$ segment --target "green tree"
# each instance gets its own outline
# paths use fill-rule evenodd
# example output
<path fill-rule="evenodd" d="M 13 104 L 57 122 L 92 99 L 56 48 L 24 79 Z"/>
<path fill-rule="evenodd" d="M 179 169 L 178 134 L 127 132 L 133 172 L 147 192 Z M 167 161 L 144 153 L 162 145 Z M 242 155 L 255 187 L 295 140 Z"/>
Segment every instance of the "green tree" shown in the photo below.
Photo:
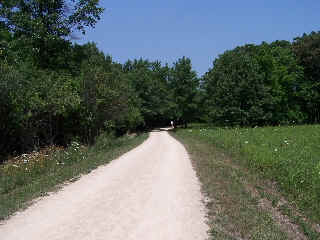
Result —
<path fill-rule="evenodd" d="M 210 70 L 206 76 L 208 100 L 207 105 L 210 109 L 208 110 L 211 121 L 224 125 L 249 125 L 254 118 L 256 121 L 251 124 L 258 124 L 261 120 L 264 121 L 264 118 L 269 118 L 268 114 L 264 114 L 263 110 L 269 102 L 265 100 L 268 99 L 268 89 L 263 85 L 264 75 L 261 73 L 258 62 L 253 58 L 241 52 L 242 49 L 238 49 L 233 51 L 228 51 L 215 60 L 213 69 Z"/>
<path fill-rule="evenodd" d="M 128 80 L 121 67 L 113 62 L 111 56 L 106 56 L 96 48 L 95 44 L 87 44 L 84 52 L 87 58 L 81 65 L 81 72 L 78 78 L 80 83 L 81 107 L 81 129 L 87 141 L 91 142 L 103 131 L 116 131 L 119 135 L 134 129 L 143 122 L 138 107 L 138 101 L 131 83 Z"/>
<path fill-rule="evenodd" d="M 302 73 L 302 69 L 298 64 L 290 47 L 290 43 L 283 41 L 279 41 L 271 44 L 263 43 L 260 45 L 246 45 L 224 53 L 215 60 L 213 68 L 206 74 L 204 78 L 207 97 L 208 117 L 211 121 L 229 125 L 260 125 L 286 123 L 294 121 L 303 122 L 305 118 L 299 102 L 299 91 L 297 87 L 301 81 Z"/>
<path fill-rule="evenodd" d="M 303 79 L 303 68 L 298 63 L 292 49 L 291 43 L 284 41 L 277 41 L 270 44 L 264 43 L 258 46 L 257 47 L 257 53 L 256 57 L 264 73 L 265 77 L 264 84 L 270 88 L 270 92 L 272 97 L 271 101 L 272 105 L 271 109 L 272 115 L 271 124 L 296 122 L 301 123 L 305 121 L 306 117 L 301 107 L 301 90 L 299 87 Z"/>
<path fill-rule="evenodd" d="M 178 121 L 183 123 L 186 128 L 189 121 L 195 120 L 196 115 L 197 105 L 194 101 L 199 87 L 199 80 L 195 71 L 192 70 L 191 59 L 184 57 L 179 59 L 174 64 L 169 81 L 170 87 L 172 89 L 173 93 L 174 102 L 176 106 L 175 109 L 175 117 Z"/>
<path fill-rule="evenodd" d="M 298 62 L 304 69 L 304 81 L 298 86 L 301 91 L 301 96 L 304 108 L 304 110 L 308 115 L 308 123 L 315 123 L 320 121 L 320 32 L 312 32 L 309 34 L 305 34 L 301 37 L 295 38 L 293 44 L 293 50 L 297 57 Z"/>
<path fill-rule="evenodd" d="M 84 35 L 86 27 L 93 27 L 100 18 L 103 9 L 98 6 L 100 0 L 76 0 L 72 1 L 62 0 L 10 0 L 10 1 L 0 1 L 0 17 L 4 26 L 9 32 L 14 33 L 14 39 L 20 43 L 19 47 L 32 54 L 39 65 L 43 67 L 50 67 L 59 60 L 65 51 L 70 46 L 68 40 L 75 31 L 81 31 Z"/>
<path fill-rule="evenodd" d="M 0 23 L 0 58 L 3 60 L 7 60 L 8 56 L 8 46 L 11 41 L 12 37 L 9 31 L 8 31 L 4 28 L 4 24 L 2 23 Z"/>
<path fill-rule="evenodd" d="M 123 69 L 124 72 L 133 86 L 138 97 L 140 101 L 139 107 L 141 111 L 145 123 L 145 127 L 151 127 L 168 124 L 172 116 L 171 112 L 172 108 L 172 95 L 168 85 L 168 81 L 170 70 L 168 66 L 161 66 L 160 61 L 150 62 L 148 60 L 138 59 L 140 60 L 129 61 L 124 64 Z"/>

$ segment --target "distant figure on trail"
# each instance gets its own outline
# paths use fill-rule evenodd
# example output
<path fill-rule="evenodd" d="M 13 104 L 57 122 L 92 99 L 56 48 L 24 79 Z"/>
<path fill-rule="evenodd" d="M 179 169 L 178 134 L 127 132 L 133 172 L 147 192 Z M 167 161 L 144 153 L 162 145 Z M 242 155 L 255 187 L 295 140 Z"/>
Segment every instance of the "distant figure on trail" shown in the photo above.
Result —
<path fill-rule="evenodd" d="M 171 119 L 171 127 L 174 128 L 174 123 Z"/>

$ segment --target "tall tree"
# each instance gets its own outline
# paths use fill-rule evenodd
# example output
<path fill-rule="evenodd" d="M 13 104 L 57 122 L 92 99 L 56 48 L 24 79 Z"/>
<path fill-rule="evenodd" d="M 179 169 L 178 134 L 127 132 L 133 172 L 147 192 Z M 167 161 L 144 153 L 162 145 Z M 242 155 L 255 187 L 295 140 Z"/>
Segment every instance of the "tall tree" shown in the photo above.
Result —
<path fill-rule="evenodd" d="M 258 125 L 287 123 L 293 121 L 304 122 L 304 117 L 299 105 L 299 90 L 297 87 L 301 81 L 302 73 L 302 68 L 298 65 L 293 53 L 287 43 L 282 41 L 270 44 L 264 43 L 260 45 L 246 45 L 224 53 L 215 60 L 213 68 L 206 74 L 204 78 L 207 95 L 207 102 L 209 118 L 212 122 L 217 122 L 224 125 Z"/>
<path fill-rule="evenodd" d="M 148 60 L 138 59 L 140 60 L 129 61 L 124 64 L 123 70 L 128 78 L 132 84 L 140 100 L 140 107 L 145 123 L 145 127 L 151 127 L 158 126 L 166 124 L 170 121 L 171 116 L 172 102 L 172 95 L 168 85 L 168 81 L 170 70 L 168 66 L 161 66 L 160 61 L 150 62 Z"/>
<path fill-rule="evenodd" d="M 301 95 L 303 99 L 305 111 L 308 113 L 308 122 L 311 123 L 320 122 L 320 32 L 312 32 L 309 34 L 305 34 L 301 37 L 295 38 L 293 44 L 293 50 L 297 57 L 299 63 L 304 69 L 304 82 L 299 86 L 302 91 Z"/>
<path fill-rule="evenodd" d="M 84 34 L 86 27 L 94 27 L 103 10 L 102 8 L 98 6 L 100 0 L 13 0 L 0 2 L 0 18 L 6 29 L 14 34 L 15 39 L 21 42 L 20 47 L 25 47 L 30 50 L 32 54 L 36 59 L 39 65 L 46 67 L 51 66 L 50 58 L 55 58 L 55 62 L 59 58 L 59 54 L 63 54 L 63 49 L 69 47 L 68 40 L 74 32 L 79 31 Z"/>
<path fill-rule="evenodd" d="M 199 87 L 199 80 L 195 71 L 192 70 L 191 59 L 184 57 L 179 59 L 174 63 L 170 80 L 170 86 L 173 91 L 174 101 L 176 105 L 175 112 L 175 117 L 187 127 L 188 122 L 192 121 L 195 117 L 197 106 L 194 101 L 197 94 L 197 90 Z"/>

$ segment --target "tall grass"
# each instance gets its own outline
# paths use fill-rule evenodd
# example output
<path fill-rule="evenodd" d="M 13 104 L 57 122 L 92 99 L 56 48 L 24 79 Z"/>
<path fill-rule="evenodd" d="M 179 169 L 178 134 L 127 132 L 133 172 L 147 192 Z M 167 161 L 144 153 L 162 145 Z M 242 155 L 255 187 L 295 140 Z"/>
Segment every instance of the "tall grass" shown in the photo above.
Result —
<path fill-rule="evenodd" d="M 253 170 L 258 172 L 264 176 L 277 182 L 283 192 L 302 209 L 308 213 L 313 219 L 320 222 L 320 125 L 306 125 L 304 126 L 290 126 L 255 128 L 208 128 L 201 126 L 190 129 L 188 133 L 202 138 L 227 152 Z"/>

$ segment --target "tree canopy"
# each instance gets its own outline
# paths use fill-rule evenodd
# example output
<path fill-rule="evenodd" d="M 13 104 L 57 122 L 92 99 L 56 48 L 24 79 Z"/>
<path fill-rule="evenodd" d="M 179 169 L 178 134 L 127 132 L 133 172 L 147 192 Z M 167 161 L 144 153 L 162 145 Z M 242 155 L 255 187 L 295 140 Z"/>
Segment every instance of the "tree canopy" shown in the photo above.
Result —
<path fill-rule="evenodd" d="M 197 94 L 197 91 L 199 87 L 199 80 L 197 77 L 196 72 L 192 70 L 191 59 L 184 57 L 175 62 L 174 64 L 171 77 L 169 81 L 170 87 L 173 91 L 173 95 L 175 106 L 175 115 L 178 121 L 180 121 L 185 124 L 185 127 L 187 127 L 187 123 L 195 119 L 195 115 L 197 107 L 194 100 Z"/>
<path fill-rule="evenodd" d="M 299 66 L 289 43 L 281 42 L 275 42 L 271 44 L 263 43 L 260 45 L 246 45 L 224 53 L 215 60 L 213 67 L 204 77 L 207 94 L 207 102 L 209 118 L 212 122 L 218 122 L 221 124 L 246 126 L 255 125 L 265 125 L 295 122 L 303 122 L 305 118 L 304 114 L 299 103 L 301 94 L 300 89 L 303 73 L 303 68 Z"/>
<path fill-rule="evenodd" d="M 99 134 L 106 132 L 121 135 L 129 132 L 144 130 L 159 126 L 168 126 L 172 120 L 177 124 L 186 127 L 189 122 L 202 121 L 216 125 L 231 126 L 248 126 L 305 123 L 320 123 L 320 72 L 319 52 L 320 46 L 320 33 L 313 32 L 296 38 L 291 42 L 286 41 L 264 42 L 258 45 L 248 44 L 225 52 L 215 59 L 211 68 L 200 79 L 193 69 L 191 59 L 187 57 L 181 57 L 172 64 L 144 59 L 132 59 L 123 64 L 114 62 L 112 57 L 99 50 L 94 42 L 81 45 L 72 43 L 71 39 L 76 32 L 85 33 L 86 28 L 94 27 L 103 10 L 99 5 L 99 0 L 13 0 L 0 2 L 0 154 L 4 155 L 28 151 L 51 144 L 66 145 L 75 139 L 87 143 L 93 143 Z"/>
<path fill-rule="evenodd" d="M 307 114 L 308 122 L 312 123 L 316 123 L 320 121 L 320 32 L 312 32 L 309 34 L 305 34 L 301 37 L 295 38 L 293 44 L 293 50 L 297 58 L 298 63 L 303 67 L 304 71 L 304 80 L 300 87 L 301 89 L 301 95 L 303 96 L 304 110 Z"/>
<path fill-rule="evenodd" d="M 14 39 L 16 42 L 16 48 L 22 53 L 19 55 L 32 55 L 37 63 L 43 67 L 49 67 L 56 63 L 70 45 L 68 41 L 77 30 L 84 34 L 87 27 L 94 27 L 96 23 L 100 18 L 103 8 L 99 7 L 99 0 L 12 0 L 10 1 L 1 1 L 0 6 L 0 16 L 2 28 L 13 34 Z"/>

